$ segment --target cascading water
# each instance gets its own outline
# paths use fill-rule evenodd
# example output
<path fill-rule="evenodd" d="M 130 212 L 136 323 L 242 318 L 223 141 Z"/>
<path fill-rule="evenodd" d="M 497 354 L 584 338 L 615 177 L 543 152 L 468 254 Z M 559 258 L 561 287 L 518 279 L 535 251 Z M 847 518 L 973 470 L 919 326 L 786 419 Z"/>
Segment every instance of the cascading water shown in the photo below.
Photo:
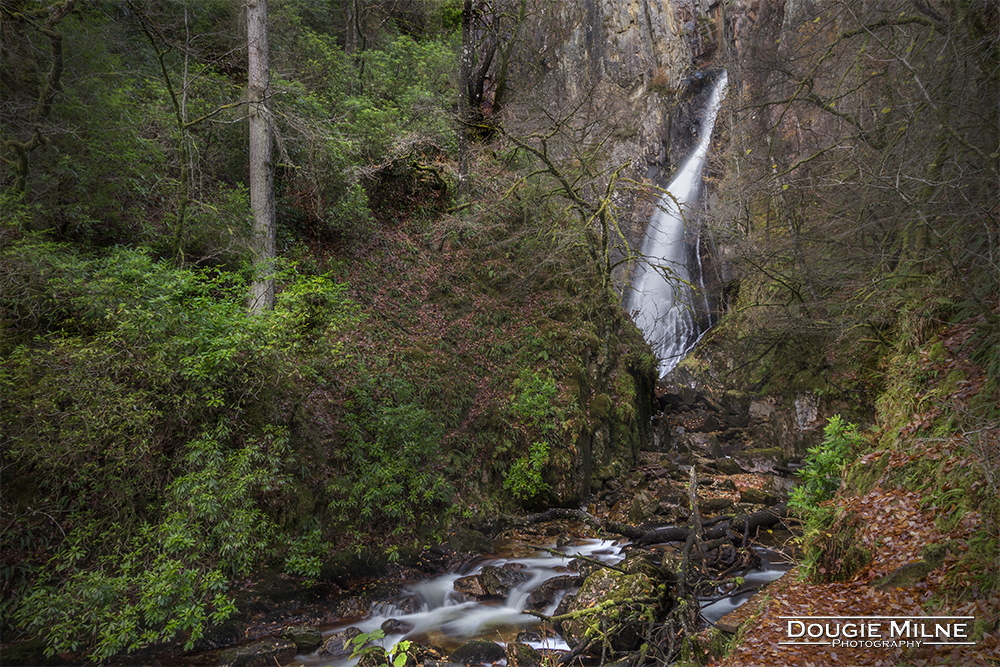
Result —
<path fill-rule="evenodd" d="M 703 170 L 717 114 L 727 89 L 727 75 L 724 70 L 718 77 L 700 123 L 702 130 L 698 145 L 667 187 L 667 194 L 661 198 L 657 211 L 650 220 L 642 250 L 645 260 L 636 267 L 628 305 L 638 326 L 660 360 L 659 370 L 661 378 L 675 367 L 698 341 L 706 328 L 703 323 L 708 310 L 701 281 L 700 253 L 697 238 L 693 244 L 687 242 L 685 221 L 689 219 L 699 196 Z"/>
<path fill-rule="evenodd" d="M 404 622 L 409 629 L 404 633 L 388 633 L 380 644 L 388 648 L 405 638 L 432 638 L 434 644 L 460 644 L 471 638 L 499 639 L 504 636 L 511 638 L 518 630 L 539 624 L 538 618 L 522 613 L 528 606 L 528 596 L 546 580 L 566 573 L 566 566 L 575 556 L 585 556 L 613 564 L 622 560 L 621 550 L 623 545 L 601 540 L 584 540 L 576 546 L 562 548 L 563 556 L 543 552 L 534 557 L 492 559 L 481 563 L 465 575 L 479 574 L 486 565 L 502 566 L 513 563 L 527 576 L 521 583 L 513 587 L 505 600 L 480 601 L 457 592 L 453 585 L 463 574 L 452 573 L 415 583 L 408 587 L 404 597 L 417 601 L 417 605 L 385 606 L 364 619 L 342 624 L 328 630 L 325 634 L 329 636 L 351 625 L 366 633 L 379 629 L 385 621 L 392 619 Z M 297 656 L 294 664 L 309 667 L 323 666 L 352 667 L 358 660 L 333 659 L 318 653 Z M 539 642 L 525 642 L 536 648 L 568 650 L 567 644 L 556 636 Z M 560 594 L 543 613 L 552 614 L 561 599 Z"/>

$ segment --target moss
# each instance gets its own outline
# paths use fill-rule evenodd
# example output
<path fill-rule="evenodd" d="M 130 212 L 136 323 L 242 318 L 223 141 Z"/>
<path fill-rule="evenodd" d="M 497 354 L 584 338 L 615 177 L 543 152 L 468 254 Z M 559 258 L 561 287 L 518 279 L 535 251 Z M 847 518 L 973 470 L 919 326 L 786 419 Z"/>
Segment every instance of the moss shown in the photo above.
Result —
<path fill-rule="evenodd" d="M 864 496 L 871 490 L 882 476 L 888 465 L 890 458 L 890 454 L 887 450 L 874 464 L 864 465 L 857 463 L 850 467 L 845 478 L 845 487 L 858 496 Z"/>
<path fill-rule="evenodd" d="M 601 393 L 594 397 L 590 405 L 590 414 L 593 419 L 605 419 L 610 413 L 612 405 L 611 399 L 607 394 Z"/>

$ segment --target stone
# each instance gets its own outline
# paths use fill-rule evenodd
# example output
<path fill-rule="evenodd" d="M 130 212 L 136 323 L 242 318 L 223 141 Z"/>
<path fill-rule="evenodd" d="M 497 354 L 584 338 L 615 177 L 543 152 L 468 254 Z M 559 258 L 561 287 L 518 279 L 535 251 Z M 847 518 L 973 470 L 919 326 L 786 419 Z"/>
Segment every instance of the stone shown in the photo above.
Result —
<path fill-rule="evenodd" d="M 294 658 L 297 652 L 296 645 L 290 641 L 278 638 L 269 638 L 222 651 L 219 657 L 219 667 L 266 667 L 286 664 Z"/>
<path fill-rule="evenodd" d="M 480 575 L 469 575 L 471 576 L 462 577 L 456 580 L 453 585 L 454 589 L 458 592 L 467 595 L 478 598 L 485 597 L 486 593 L 481 581 Z"/>
<path fill-rule="evenodd" d="M 386 635 L 397 634 L 405 634 L 413 630 L 414 626 L 413 624 L 407 621 L 395 618 L 390 618 L 381 624 L 380 628 Z"/>
<path fill-rule="evenodd" d="M 794 400 L 794 404 L 796 412 L 796 423 L 799 430 L 806 430 L 814 427 L 818 419 L 818 398 L 812 393 L 798 395 Z"/>
<path fill-rule="evenodd" d="M 350 657 L 354 648 L 350 641 L 362 633 L 360 629 L 356 627 L 351 627 L 334 634 L 327 638 L 319 651 L 321 655 L 327 655 L 334 658 L 345 659 Z"/>
<path fill-rule="evenodd" d="M 492 641 L 480 640 L 474 640 L 468 642 L 457 649 L 450 656 L 450 661 L 467 665 L 483 665 L 492 664 L 506 659 L 506 652 L 503 646 Z"/>
<path fill-rule="evenodd" d="M 749 408 L 749 416 L 752 421 L 767 421 L 775 409 L 773 406 L 756 401 L 752 401 Z"/>
<path fill-rule="evenodd" d="M 480 574 L 480 581 L 487 596 L 493 597 L 506 598 L 511 589 L 531 578 L 528 573 L 510 569 L 493 566 L 485 566 Z"/>
<path fill-rule="evenodd" d="M 716 461 L 716 465 L 719 472 L 728 475 L 736 475 L 744 473 L 744 471 L 737 461 L 729 457 L 724 457 Z"/>
<path fill-rule="evenodd" d="M 523 643 L 516 641 L 507 645 L 506 654 L 507 667 L 540 667 L 542 664 L 542 655 L 534 648 Z"/>
<path fill-rule="evenodd" d="M 323 642 L 322 635 L 318 627 L 312 626 L 292 626 L 284 629 L 281 634 L 281 638 L 291 641 L 295 644 L 296 648 L 299 653 L 305 653 L 310 652 L 319 647 Z"/>
<path fill-rule="evenodd" d="M 567 609 L 568 613 L 582 611 L 601 604 L 653 596 L 656 590 L 656 581 L 642 573 L 630 574 L 603 568 L 588 576 Z M 575 619 L 563 622 L 558 629 L 570 647 L 575 647 L 584 641 L 588 628 L 595 624 L 610 623 L 619 610 L 613 604 L 606 609 Z M 616 634 L 611 639 L 611 647 L 613 651 L 627 652 L 637 648 L 643 636 L 634 629 Z"/>
<path fill-rule="evenodd" d="M 582 581 L 578 576 L 563 575 L 550 578 L 544 582 L 530 594 L 528 601 L 528 608 L 536 610 L 543 609 L 553 603 L 556 597 L 559 592 L 576 586 Z"/>

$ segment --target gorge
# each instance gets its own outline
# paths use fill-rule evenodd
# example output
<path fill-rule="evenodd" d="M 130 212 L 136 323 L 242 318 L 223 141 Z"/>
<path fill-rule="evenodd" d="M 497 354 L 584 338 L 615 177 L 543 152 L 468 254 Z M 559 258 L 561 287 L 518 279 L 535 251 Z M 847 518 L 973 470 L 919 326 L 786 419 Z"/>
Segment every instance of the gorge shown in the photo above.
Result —
<path fill-rule="evenodd" d="M 694 665 L 838 664 L 827 648 L 783 646 L 778 615 L 971 616 L 969 645 L 837 650 L 840 662 L 987 665 L 1000 646 L 1000 269 L 1000 69 L 997 0 L 793 0 L 524 2 L 252 0 L 266 12 L 271 71 L 255 75 L 254 114 L 271 128 L 274 156 L 257 165 L 274 184 L 274 308 L 247 311 L 257 240 L 247 158 L 248 66 L 247 2 L 0 1 L 0 648 L 3 665 L 318 663 L 342 659 L 350 628 L 402 640 L 390 662 L 441 667 L 484 619 L 491 658 L 523 667 L 574 660 Z M 723 620 L 699 611 L 740 598 L 770 553 L 791 554 L 795 572 Z M 390 663 L 375 645 L 352 645 L 368 667 Z M 695 317 L 704 296 L 714 305 L 710 330 Z M 493 632 L 494 613 L 515 626 Z"/>

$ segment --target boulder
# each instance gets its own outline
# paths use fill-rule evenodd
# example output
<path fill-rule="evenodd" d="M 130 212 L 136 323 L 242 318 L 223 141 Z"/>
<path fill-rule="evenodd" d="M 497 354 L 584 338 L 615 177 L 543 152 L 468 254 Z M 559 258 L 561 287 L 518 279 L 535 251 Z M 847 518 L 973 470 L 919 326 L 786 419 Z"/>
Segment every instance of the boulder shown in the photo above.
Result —
<path fill-rule="evenodd" d="M 281 638 L 285 639 L 294 643 L 298 652 L 303 653 L 310 652 L 319 647 L 323 642 L 322 635 L 318 627 L 312 626 L 292 626 L 284 629 L 281 634 Z"/>
<path fill-rule="evenodd" d="M 508 567 L 485 566 L 480 574 L 480 581 L 487 597 L 506 598 L 512 588 L 528 580 L 530 576 L 527 572 L 506 568 Z"/>
<path fill-rule="evenodd" d="M 479 574 L 459 578 L 454 582 L 453 587 L 457 592 L 477 598 L 485 597 L 486 593 Z"/>
<path fill-rule="evenodd" d="M 386 635 L 397 634 L 405 634 L 413 630 L 414 626 L 413 624 L 407 621 L 395 618 L 390 618 L 381 624 L 380 628 Z"/>
<path fill-rule="evenodd" d="M 565 590 L 576 586 L 582 581 L 579 577 L 567 575 L 563 575 L 548 579 L 544 582 L 530 594 L 528 601 L 528 607 L 535 610 L 544 609 L 553 603 L 559 591 Z"/>
<path fill-rule="evenodd" d="M 472 640 L 455 650 L 450 657 L 450 661 L 467 665 L 477 665 L 492 664 L 506 659 L 506 652 L 503 646 L 492 641 L 480 640 Z"/>
<path fill-rule="evenodd" d="M 543 660 L 542 655 L 534 648 L 523 643 L 515 641 L 507 644 L 506 655 L 506 662 L 509 667 L 541 667 Z"/>
<path fill-rule="evenodd" d="M 349 642 L 362 633 L 360 629 L 356 627 L 351 627 L 334 634 L 327 638 L 319 651 L 321 655 L 328 655 L 334 658 L 342 659 L 346 659 L 350 657 L 354 647 Z"/>
<path fill-rule="evenodd" d="M 631 574 L 603 568 L 587 577 L 577 594 L 568 605 L 567 613 L 579 612 L 596 607 L 600 604 L 610 605 L 598 611 L 560 623 L 558 630 L 569 645 L 574 648 L 584 641 L 589 628 L 594 627 L 611 628 L 619 623 L 625 607 L 630 611 L 640 613 L 648 611 L 642 608 L 655 604 L 647 602 L 631 603 L 627 601 L 656 596 L 657 584 L 653 578 L 642 573 Z M 625 630 L 614 633 L 610 638 L 610 648 L 617 652 L 628 652 L 637 648 L 643 639 L 643 634 L 632 625 Z"/>

